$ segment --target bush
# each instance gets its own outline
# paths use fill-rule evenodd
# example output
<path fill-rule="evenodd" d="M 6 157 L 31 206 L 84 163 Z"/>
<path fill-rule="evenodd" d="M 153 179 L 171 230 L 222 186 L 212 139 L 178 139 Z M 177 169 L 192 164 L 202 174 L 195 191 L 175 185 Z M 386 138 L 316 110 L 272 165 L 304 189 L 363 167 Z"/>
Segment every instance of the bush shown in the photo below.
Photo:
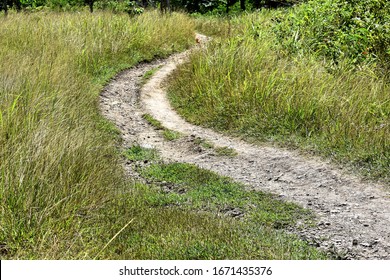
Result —
<path fill-rule="evenodd" d="M 280 15 L 277 19 L 278 23 L 274 28 L 279 41 L 286 49 L 289 53 L 304 52 L 313 52 L 331 59 L 336 64 L 343 59 L 349 59 L 353 64 L 357 64 L 367 61 L 374 61 L 388 69 L 390 61 L 390 2 L 386 0 L 354 0 L 350 1 L 338 0 L 311 0 L 290 10 L 287 14 Z"/>

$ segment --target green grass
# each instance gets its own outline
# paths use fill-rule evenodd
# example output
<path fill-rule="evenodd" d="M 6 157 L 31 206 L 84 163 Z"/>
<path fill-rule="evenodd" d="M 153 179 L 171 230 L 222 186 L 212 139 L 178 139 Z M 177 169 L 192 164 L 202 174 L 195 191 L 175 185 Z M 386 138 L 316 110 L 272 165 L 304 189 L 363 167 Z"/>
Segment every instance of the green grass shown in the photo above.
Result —
<path fill-rule="evenodd" d="M 144 114 L 142 117 L 151 125 L 156 129 L 159 130 L 164 130 L 165 128 L 160 121 L 159 121 L 149 114 Z"/>
<path fill-rule="evenodd" d="M 186 49 L 194 40 L 193 22 L 183 14 L 161 15 L 157 12 L 148 12 L 140 16 L 130 18 L 127 14 L 98 13 L 58 13 L 46 12 L 11 14 L 6 17 L 0 15 L 0 213 L 0 230 L 1 258 L 64 259 L 93 258 L 122 227 L 134 217 L 128 215 L 118 222 L 114 217 L 121 210 L 121 189 L 125 183 L 123 171 L 120 164 L 120 153 L 117 148 L 119 142 L 117 129 L 101 117 L 98 104 L 100 90 L 115 73 L 140 61 L 148 60 Z"/>
<path fill-rule="evenodd" d="M 216 16 L 215 17 L 207 16 L 197 15 L 194 19 L 196 26 L 196 30 L 202 34 L 209 36 L 213 38 L 220 37 L 227 37 L 231 34 L 232 30 L 232 24 L 236 29 L 238 22 L 235 21 L 235 18 L 232 19 L 228 17 Z"/>
<path fill-rule="evenodd" d="M 291 203 L 282 202 L 271 195 L 258 191 L 247 191 L 244 186 L 237 183 L 226 177 L 219 176 L 212 172 L 201 169 L 191 164 L 175 163 L 170 164 L 155 164 L 146 168 L 142 173 L 144 177 L 160 182 L 171 183 L 172 192 L 164 194 L 162 198 L 153 200 L 160 205 L 186 205 L 193 209 L 223 213 L 231 209 L 239 209 L 242 214 L 248 219 L 260 224 L 279 228 L 282 225 L 289 226 L 294 225 L 297 219 L 304 218 L 310 215 L 307 211 Z"/>
<path fill-rule="evenodd" d="M 166 164 L 157 159 L 147 166 L 138 167 L 138 171 L 151 185 L 137 185 L 129 190 L 134 194 L 128 197 L 139 197 L 138 203 L 142 202 L 150 215 L 147 219 L 137 219 L 137 213 L 133 216 L 136 222 L 132 222 L 122 235 L 115 241 L 113 246 L 121 246 L 126 254 L 132 254 L 136 251 L 146 258 L 152 258 L 175 259 L 179 258 L 204 259 L 322 259 L 327 257 L 293 235 L 289 235 L 280 230 L 295 226 L 298 220 L 308 223 L 313 219 L 312 214 L 294 204 L 281 201 L 272 195 L 256 191 L 249 191 L 242 185 L 227 178 L 189 164 L 177 163 Z M 119 244 L 131 244 L 134 246 L 128 247 Z M 138 159 L 144 161 L 147 157 Z"/>
<path fill-rule="evenodd" d="M 141 160 L 146 161 L 150 161 L 158 159 L 158 153 L 156 149 L 142 147 L 138 145 L 137 146 L 133 146 L 125 151 L 124 156 L 128 159 L 134 161 L 139 161 Z"/>
<path fill-rule="evenodd" d="M 204 148 L 207 149 L 213 149 L 215 147 L 213 143 L 211 143 L 206 140 L 199 137 L 195 138 L 193 142 L 195 143 L 193 144 L 199 145 Z"/>
<path fill-rule="evenodd" d="M 228 148 L 230 147 L 222 146 L 224 147 L 219 147 L 215 148 L 216 154 L 220 156 L 224 156 L 233 157 L 237 155 L 237 152 L 232 148 Z"/>
<path fill-rule="evenodd" d="M 104 85 L 115 73 L 140 61 L 148 60 L 187 48 L 194 39 L 194 23 L 186 16 L 174 13 L 163 16 L 153 11 L 131 18 L 124 14 L 98 13 L 54 13 L 45 11 L 28 14 L 9 14 L 7 18 L 0 16 L 0 239 L 0 259 L 248 259 L 317 259 L 325 256 L 296 238 L 276 231 L 301 218 L 305 219 L 306 213 L 295 206 L 281 203 L 264 194 L 249 194 L 229 180 L 187 165 L 156 165 L 159 157 L 156 151 L 135 146 L 122 153 L 119 149 L 120 141 L 118 129 L 99 114 L 99 93 Z M 124 155 L 133 161 L 151 161 L 150 169 L 144 169 L 145 177 L 154 184 L 146 185 L 126 180 L 121 164 Z M 253 210 L 246 200 L 254 202 L 269 201 L 263 205 L 273 205 L 281 212 L 272 214 L 265 209 Z M 244 211 L 246 220 L 229 218 L 229 207 L 238 207 Z M 183 176 L 188 169 L 200 178 L 187 179 Z M 203 188 L 205 180 L 210 180 L 210 190 Z M 183 174 L 176 179 L 172 175 L 175 171 Z M 178 191 L 168 193 L 169 185 Z"/>
<path fill-rule="evenodd" d="M 273 12 L 266 11 L 255 14 L 245 15 L 232 19 L 238 28 L 232 28 L 229 37 L 215 39 L 207 49 L 192 55 L 189 62 L 180 67 L 172 77 L 169 93 L 173 106 L 188 120 L 194 123 L 245 136 L 250 141 L 274 141 L 281 144 L 296 147 L 331 158 L 355 169 L 371 178 L 390 182 L 390 87 L 388 79 L 370 64 L 354 67 L 347 61 L 340 61 L 337 68 L 332 68 L 333 64 L 309 55 L 287 56 L 283 49 L 279 48 L 272 30 L 272 23 Z"/>
<path fill-rule="evenodd" d="M 149 114 L 144 114 L 143 117 L 146 121 L 156 129 L 158 130 L 162 130 L 162 134 L 165 140 L 166 139 L 168 141 L 172 141 L 181 138 L 182 134 L 176 131 L 165 128 L 160 121 L 156 120 L 154 117 Z"/>
<path fill-rule="evenodd" d="M 150 79 L 161 67 L 162 66 L 158 66 L 156 67 L 155 67 L 145 72 L 145 73 L 142 78 L 141 83 L 141 85 L 145 85 Z"/>
<path fill-rule="evenodd" d="M 325 255 L 320 253 L 302 241 L 289 235 L 283 234 L 258 224 L 254 225 L 247 224 L 235 219 L 220 217 L 207 212 L 198 212 L 188 211 L 174 205 L 158 206 L 150 198 L 157 193 L 144 185 L 137 185 L 129 192 L 124 194 L 120 203 L 121 208 L 116 212 L 104 213 L 104 218 L 114 220 L 119 224 L 125 225 L 130 221 L 132 221 L 99 256 L 103 259 L 111 258 L 118 259 L 257 259 L 324 259 Z M 132 220 L 126 220 L 122 217 L 131 217 Z M 149 198 L 149 200 L 134 199 L 137 198 Z"/>
<path fill-rule="evenodd" d="M 165 129 L 163 132 L 163 136 L 166 140 L 171 141 L 176 140 L 182 137 L 182 134 L 176 131 L 168 129 Z"/>

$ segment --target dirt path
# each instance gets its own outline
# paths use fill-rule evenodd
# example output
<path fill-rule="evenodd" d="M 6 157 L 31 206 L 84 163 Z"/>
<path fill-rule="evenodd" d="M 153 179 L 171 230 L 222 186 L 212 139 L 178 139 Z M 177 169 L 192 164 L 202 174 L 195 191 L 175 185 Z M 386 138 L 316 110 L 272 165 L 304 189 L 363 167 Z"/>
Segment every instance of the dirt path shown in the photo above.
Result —
<path fill-rule="evenodd" d="M 297 203 L 314 211 L 318 217 L 318 224 L 313 228 L 294 231 L 314 245 L 348 259 L 390 259 L 390 193 L 383 186 L 362 182 L 356 177 L 345 174 L 339 169 L 316 158 L 308 158 L 293 151 L 266 146 L 255 146 L 188 123 L 175 113 L 167 100 L 162 84 L 164 80 L 187 55 L 186 51 L 163 60 L 137 66 L 118 75 L 105 89 L 101 95 L 101 106 L 103 114 L 115 123 L 121 131 L 125 147 L 129 147 L 135 144 L 158 149 L 165 160 L 192 163 L 244 183 L 250 188 L 274 193 L 283 199 Z M 147 112 L 160 121 L 165 127 L 183 133 L 183 137 L 174 141 L 167 141 L 141 117 Z M 203 139 L 217 147 L 230 147 L 238 153 L 233 157 L 217 155 L 216 150 L 202 147 L 199 143 L 199 139 Z M 162 66 L 150 80 L 140 89 L 140 82 L 145 72 L 158 66 Z M 127 172 L 134 177 L 138 177 L 130 163 L 125 165 Z"/>

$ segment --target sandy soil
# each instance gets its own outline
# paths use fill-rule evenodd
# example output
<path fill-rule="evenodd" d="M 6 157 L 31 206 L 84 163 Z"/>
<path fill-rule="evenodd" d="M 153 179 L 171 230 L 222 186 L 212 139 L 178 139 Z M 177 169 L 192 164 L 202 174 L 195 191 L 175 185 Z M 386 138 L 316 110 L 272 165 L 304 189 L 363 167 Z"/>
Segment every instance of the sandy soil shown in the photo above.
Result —
<path fill-rule="evenodd" d="M 290 230 L 313 245 L 345 259 L 390 259 L 390 191 L 382 185 L 364 182 L 356 176 L 347 174 L 341 169 L 320 159 L 302 155 L 297 152 L 265 145 L 259 146 L 251 145 L 241 140 L 219 134 L 211 130 L 192 125 L 181 118 L 171 107 L 166 97 L 163 82 L 166 78 L 187 56 L 188 52 L 174 55 L 167 59 L 139 65 L 116 76 L 106 87 L 101 94 L 101 109 L 103 114 L 121 129 L 124 147 L 130 147 L 135 144 L 159 150 L 163 158 L 167 161 L 187 162 L 232 178 L 247 185 L 251 189 L 270 192 L 278 195 L 281 199 L 294 202 L 317 213 L 318 221 L 315 227 Z M 166 127 L 182 133 L 183 137 L 174 141 L 168 141 L 163 138 L 160 132 L 151 127 L 141 116 L 148 112 Z M 218 147 L 229 147 L 237 152 L 236 156 L 219 156 L 214 149 L 205 148 L 198 144 L 200 138 Z M 158 66 L 162 66 L 149 81 L 141 88 L 140 83 L 145 72 Z M 131 162 L 123 164 L 132 178 L 139 178 Z M 205 40 L 204 36 L 198 39 Z"/>

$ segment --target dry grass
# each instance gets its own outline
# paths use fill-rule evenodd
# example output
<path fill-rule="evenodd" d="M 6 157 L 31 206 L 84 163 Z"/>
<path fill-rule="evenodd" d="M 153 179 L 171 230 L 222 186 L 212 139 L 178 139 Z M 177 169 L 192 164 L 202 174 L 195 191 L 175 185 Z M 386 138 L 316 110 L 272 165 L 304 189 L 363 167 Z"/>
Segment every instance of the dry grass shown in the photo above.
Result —
<path fill-rule="evenodd" d="M 160 16 L 157 12 L 150 12 L 138 17 L 130 18 L 126 15 L 116 15 L 108 13 L 62 13 L 42 12 L 31 14 L 11 14 L 7 17 L 0 16 L 0 210 L 0 239 L 2 258 L 87 258 L 111 238 L 102 233 L 118 230 L 125 224 L 103 223 L 98 211 L 104 208 L 124 181 L 122 171 L 118 164 L 119 154 L 116 147 L 117 141 L 115 128 L 100 116 L 98 106 L 98 94 L 104 82 L 120 69 L 131 66 L 141 60 L 147 60 L 187 48 L 193 39 L 193 24 L 185 15 Z M 102 234 L 98 242 L 91 237 Z"/>

